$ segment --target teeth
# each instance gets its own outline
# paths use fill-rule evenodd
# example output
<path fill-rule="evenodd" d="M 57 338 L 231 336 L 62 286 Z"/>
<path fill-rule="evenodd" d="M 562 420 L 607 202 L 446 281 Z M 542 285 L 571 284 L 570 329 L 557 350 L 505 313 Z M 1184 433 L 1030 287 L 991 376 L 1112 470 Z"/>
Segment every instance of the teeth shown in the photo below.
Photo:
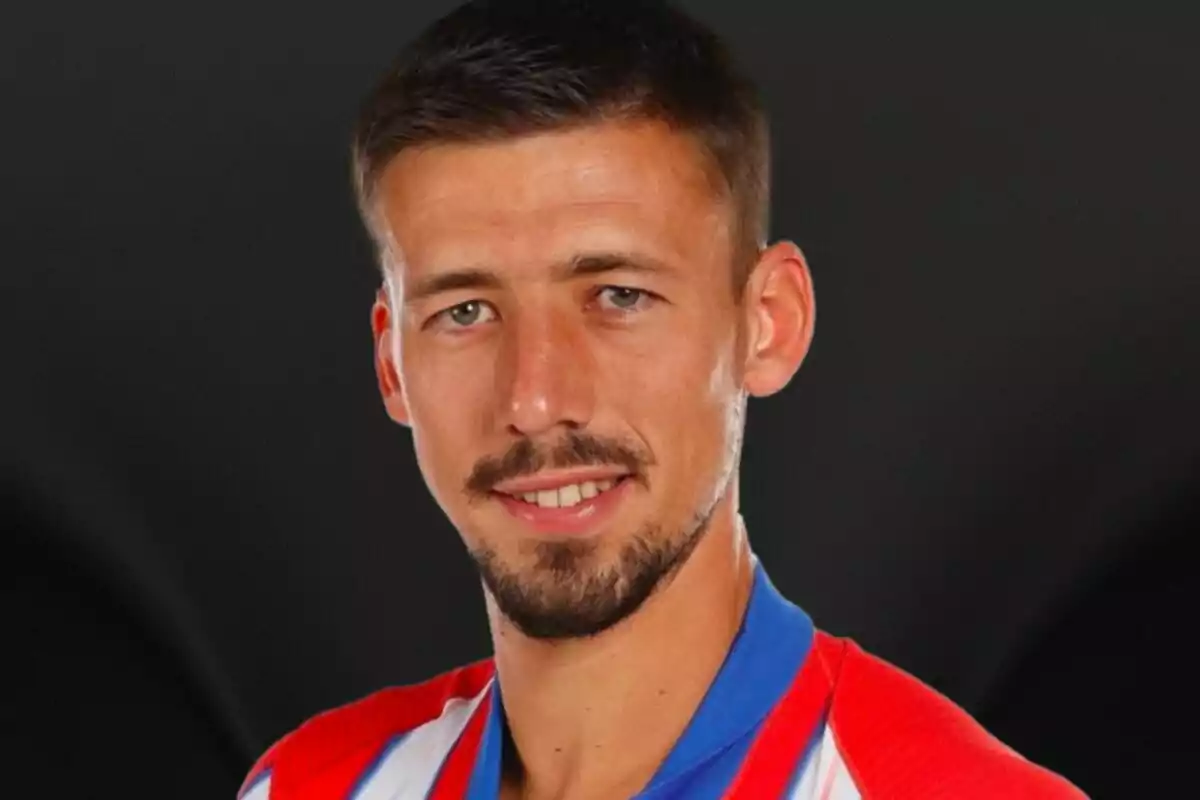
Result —
<path fill-rule="evenodd" d="M 576 484 L 563 487 L 558 490 L 558 507 L 569 507 L 578 504 L 582 499 L 580 486 Z"/>
<path fill-rule="evenodd" d="M 572 484 L 554 489 L 523 493 L 519 496 L 526 502 L 545 508 L 555 508 L 575 506 L 584 500 L 593 499 L 601 493 L 610 489 L 615 485 L 616 481 L 612 480 L 588 481 L 577 484 Z"/>

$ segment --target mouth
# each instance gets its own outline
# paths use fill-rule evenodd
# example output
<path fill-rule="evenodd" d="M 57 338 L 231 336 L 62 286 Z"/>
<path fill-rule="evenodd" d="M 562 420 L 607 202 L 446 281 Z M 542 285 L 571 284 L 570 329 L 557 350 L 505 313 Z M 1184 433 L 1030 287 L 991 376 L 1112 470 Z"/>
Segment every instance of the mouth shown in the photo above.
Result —
<path fill-rule="evenodd" d="M 498 491 L 497 493 L 523 503 L 545 509 L 568 508 L 574 507 L 586 501 L 592 500 L 610 491 L 623 481 L 628 480 L 628 475 L 619 477 L 596 480 L 586 480 L 548 488 L 520 491 Z"/>
<path fill-rule="evenodd" d="M 597 532 L 604 522 L 614 514 L 621 498 L 626 495 L 632 475 L 609 472 L 605 474 L 543 476 L 500 483 L 492 493 L 511 515 L 540 534 L 578 536 Z"/>

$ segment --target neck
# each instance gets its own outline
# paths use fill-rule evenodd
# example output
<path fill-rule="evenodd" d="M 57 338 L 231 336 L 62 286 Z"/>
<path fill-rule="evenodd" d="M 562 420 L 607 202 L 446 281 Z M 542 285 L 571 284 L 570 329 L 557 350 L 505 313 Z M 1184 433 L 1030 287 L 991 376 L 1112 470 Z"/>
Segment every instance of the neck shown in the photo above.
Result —
<path fill-rule="evenodd" d="M 753 567 L 746 537 L 732 497 L 721 501 L 703 538 L 684 565 L 632 616 L 595 637 L 561 642 L 533 641 L 519 632 L 488 602 L 498 678 L 516 757 L 506 766 L 505 795 L 532 798 L 607 798 L 632 795 L 644 787 L 680 737 L 720 669 L 741 624 L 753 582 Z"/>

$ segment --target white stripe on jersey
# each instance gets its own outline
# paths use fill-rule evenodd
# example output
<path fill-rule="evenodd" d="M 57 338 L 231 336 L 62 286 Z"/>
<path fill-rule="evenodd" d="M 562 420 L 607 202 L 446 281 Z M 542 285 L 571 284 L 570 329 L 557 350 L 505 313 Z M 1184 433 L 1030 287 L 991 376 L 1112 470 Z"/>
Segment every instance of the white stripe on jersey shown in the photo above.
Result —
<path fill-rule="evenodd" d="M 810 755 L 803 771 L 789 795 L 787 800 L 861 800 L 861 795 L 854 783 L 846 765 L 839 751 L 830 726 L 825 724 L 821 739 Z"/>
<path fill-rule="evenodd" d="M 446 759 L 477 708 L 491 689 L 490 681 L 481 693 L 470 699 L 455 698 L 448 701 L 439 717 L 413 730 L 386 753 L 367 779 L 353 795 L 353 800 L 423 800 L 432 787 Z"/>
<path fill-rule="evenodd" d="M 240 797 L 239 800 L 269 800 L 270 794 L 270 786 L 271 780 L 269 775 L 255 782 L 251 791 Z"/>

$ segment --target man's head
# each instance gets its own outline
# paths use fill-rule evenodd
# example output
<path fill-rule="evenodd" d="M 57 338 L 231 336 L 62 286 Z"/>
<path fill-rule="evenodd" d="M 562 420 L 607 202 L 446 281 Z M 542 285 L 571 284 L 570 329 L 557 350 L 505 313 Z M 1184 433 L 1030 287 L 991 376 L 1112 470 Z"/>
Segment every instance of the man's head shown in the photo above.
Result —
<path fill-rule="evenodd" d="M 530 636 L 552 638 L 593 634 L 631 614 L 691 553 L 715 514 L 731 515 L 746 396 L 774 393 L 788 382 L 808 349 L 813 313 L 808 271 L 794 245 L 764 246 L 767 193 L 767 127 L 754 93 L 712 34 L 661 3 L 617 0 L 499 0 L 469 3 L 438 22 L 408 48 L 364 106 L 353 148 L 360 207 L 380 253 L 385 282 L 372 314 L 381 390 L 393 419 L 411 426 L 419 464 L 434 496 L 463 536 L 499 609 Z"/>

